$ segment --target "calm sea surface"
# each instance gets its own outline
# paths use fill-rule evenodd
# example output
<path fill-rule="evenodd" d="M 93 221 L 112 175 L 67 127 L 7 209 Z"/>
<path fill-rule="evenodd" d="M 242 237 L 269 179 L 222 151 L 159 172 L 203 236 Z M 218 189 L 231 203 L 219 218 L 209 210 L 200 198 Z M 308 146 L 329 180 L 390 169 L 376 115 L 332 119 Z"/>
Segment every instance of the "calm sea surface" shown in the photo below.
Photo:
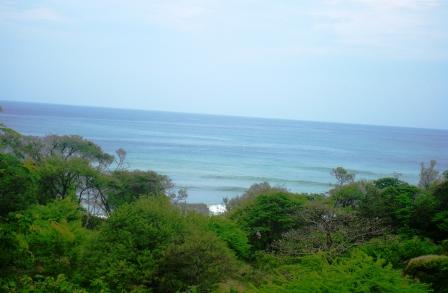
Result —
<path fill-rule="evenodd" d="M 293 191 L 310 192 L 327 192 L 334 181 L 330 174 L 331 169 L 337 166 L 343 166 L 355 172 L 358 179 L 373 179 L 399 172 L 403 180 L 413 183 L 417 182 L 420 162 L 436 159 L 440 170 L 448 169 L 448 130 L 439 130 L 370 126 L 252 118 L 131 110 L 9 102 L 1 101 L 0 122 L 25 134 L 32 135 L 65 134 L 78 134 L 101 145 L 105 151 L 112 153 L 120 147 L 126 149 L 129 168 L 150 169 L 171 177 L 177 185 L 188 188 L 189 202 L 222 203 L 222 198 L 240 194 L 254 182 L 267 181 L 274 185 L 281 185 Z"/>

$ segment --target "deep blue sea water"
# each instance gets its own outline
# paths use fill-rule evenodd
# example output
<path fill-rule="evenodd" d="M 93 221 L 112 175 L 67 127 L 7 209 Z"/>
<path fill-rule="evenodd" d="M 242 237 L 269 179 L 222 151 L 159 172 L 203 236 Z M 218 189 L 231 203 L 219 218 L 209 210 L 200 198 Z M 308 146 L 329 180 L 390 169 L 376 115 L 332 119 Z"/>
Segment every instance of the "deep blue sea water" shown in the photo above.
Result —
<path fill-rule="evenodd" d="M 448 169 L 448 130 L 437 130 L 298 121 L 164 112 L 68 106 L 0 101 L 3 110 L 0 114 L 0 122 L 24 134 L 33 135 L 64 134 L 78 134 L 101 145 L 105 151 L 112 153 L 120 147 L 126 149 L 129 168 L 151 169 L 171 177 L 177 185 L 188 188 L 189 202 L 221 203 L 223 198 L 240 194 L 253 183 L 267 181 L 274 185 L 281 185 L 293 191 L 310 192 L 327 192 L 334 181 L 330 174 L 331 169 L 337 166 L 343 166 L 355 172 L 358 179 L 373 179 L 399 172 L 403 180 L 413 183 L 418 182 L 419 162 L 436 159 L 440 170 Z"/>

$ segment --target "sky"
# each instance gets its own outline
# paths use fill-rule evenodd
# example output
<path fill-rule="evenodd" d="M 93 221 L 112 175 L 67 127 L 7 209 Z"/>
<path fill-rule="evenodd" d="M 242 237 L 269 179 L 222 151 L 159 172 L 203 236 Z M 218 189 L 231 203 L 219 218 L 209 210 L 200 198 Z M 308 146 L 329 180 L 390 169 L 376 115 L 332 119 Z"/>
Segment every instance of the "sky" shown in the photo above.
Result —
<path fill-rule="evenodd" d="M 219 114 L 336 122 L 448 129 L 448 0 L 181 0 L 50 0 L 16 1 L 0 0 L 0 100 L 40 102 L 199 113 Z"/>

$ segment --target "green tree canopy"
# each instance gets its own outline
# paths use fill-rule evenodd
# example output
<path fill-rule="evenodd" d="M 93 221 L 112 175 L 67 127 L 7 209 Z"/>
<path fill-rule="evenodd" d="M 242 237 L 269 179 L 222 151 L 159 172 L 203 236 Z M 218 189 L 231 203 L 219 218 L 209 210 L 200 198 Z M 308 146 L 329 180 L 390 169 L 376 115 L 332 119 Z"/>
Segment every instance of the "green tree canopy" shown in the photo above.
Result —
<path fill-rule="evenodd" d="M 231 212 L 230 217 L 236 221 L 248 233 L 250 242 L 253 247 L 257 249 L 267 249 L 274 240 L 279 239 L 282 234 L 300 225 L 301 223 L 298 214 L 299 210 L 306 200 L 305 197 L 283 192 L 274 192 L 263 194 L 256 197 L 244 206 Z"/>
<path fill-rule="evenodd" d="M 31 171 L 27 168 L 16 158 L 10 155 L 0 153 L 0 217 L 6 216 L 10 212 L 24 209 L 28 207 L 28 206 L 37 202 L 37 181 L 36 174 Z"/>

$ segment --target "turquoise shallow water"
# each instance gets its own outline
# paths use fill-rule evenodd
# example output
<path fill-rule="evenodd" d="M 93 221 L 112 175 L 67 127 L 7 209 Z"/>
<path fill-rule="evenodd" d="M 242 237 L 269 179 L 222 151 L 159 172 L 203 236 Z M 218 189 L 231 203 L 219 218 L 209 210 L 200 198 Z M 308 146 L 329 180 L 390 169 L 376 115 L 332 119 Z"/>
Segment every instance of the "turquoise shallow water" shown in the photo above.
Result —
<path fill-rule="evenodd" d="M 120 147 L 126 149 L 129 168 L 151 169 L 171 177 L 177 185 L 187 187 L 190 202 L 220 203 L 223 197 L 233 196 L 242 192 L 254 182 L 267 181 L 275 185 L 281 185 L 293 191 L 312 192 L 326 192 L 334 181 L 330 174 L 331 169 L 340 165 L 356 172 L 358 178 L 373 179 L 399 172 L 405 181 L 417 183 L 420 162 L 436 159 L 440 170 L 448 169 L 448 130 L 436 130 L 296 121 L 163 112 L 23 103 L 1 101 L 4 110 L 0 115 L 0 122 L 25 134 L 34 135 L 61 134 L 78 134 L 94 141 L 110 153 Z"/>

